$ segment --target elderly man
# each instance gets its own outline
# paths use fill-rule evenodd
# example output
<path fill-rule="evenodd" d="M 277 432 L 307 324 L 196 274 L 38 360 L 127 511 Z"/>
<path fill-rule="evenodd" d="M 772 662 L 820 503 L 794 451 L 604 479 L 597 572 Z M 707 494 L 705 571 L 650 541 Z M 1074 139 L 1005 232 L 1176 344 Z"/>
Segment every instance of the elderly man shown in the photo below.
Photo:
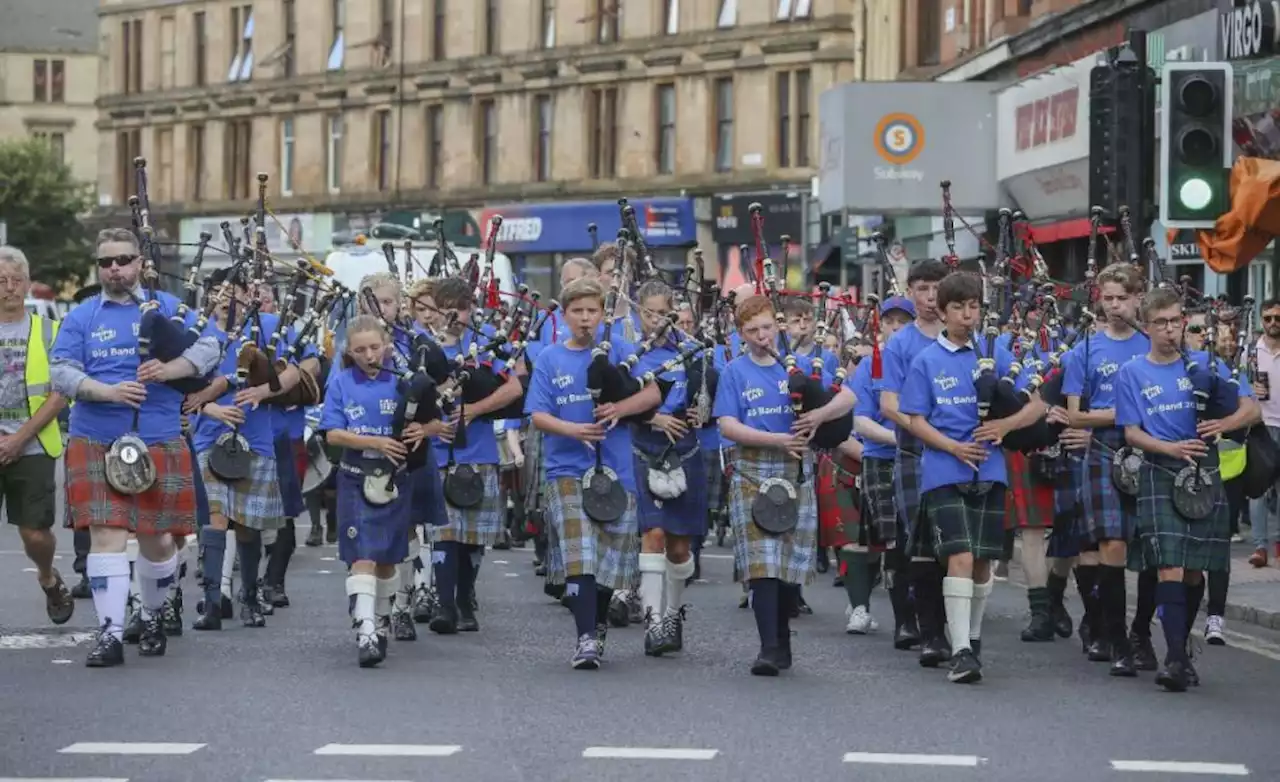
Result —
<path fill-rule="evenodd" d="M 175 538 L 193 531 L 196 503 L 191 452 L 181 434 L 180 411 L 183 395 L 165 383 L 210 372 L 221 358 L 218 341 L 204 336 L 173 361 L 140 360 L 137 337 L 141 320 L 140 302 L 154 296 L 163 316 L 176 315 L 179 303 L 172 295 L 145 291 L 139 282 L 143 264 L 137 239 L 128 230 L 108 229 L 98 234 L 97 259 L 103 292 L 83 302 L 67 316 L 55 342 L 51 372 L 54 390 L 79 402 L 72 410 L 66 465 L 67 507 L 76 528 L 91 530 L 91 546 L 86 568 L 100 630 L 85 662 L 88 667 L 111 667 L 123 663 L 123 637 L 131 573 L 125 547 L 130 533 L 136 533 L 140 556 L 136 564 L 141 596 L 143 628 L 138 647 L 142 656 L 161 656 L 167 647 L 162 615 L 179 578 Z M 140 458 L 154 464 L 154 482 L 136 493 L 122 494 L 107 482 L 109 468 L 120 474 L 135 471 Z M 142 440 L 148 453 L 139 455 L 131 446 L 123 446 L 119 456 L 110 456 L 112 443 L 131 433 Z"/>
<path fill-rule="evenodd" d="M 17 527 L 27 556 L 36 567 L 37 581 L 45 594 L 46 610 L 51 621 L 61 626 L 74 615 L 73 599 L 59 572 L 53 566 L 56 542 L 52 529 L 55 517 L 55 498 L 48 488 L 55 483 L 56 462 L 64 447 L 57 419 L 66 404 L 64 397 L 51 390 L 48 352 L 57 333 L 57 323 L 41 316 L 27 313 L 24 304 L 31 285 L 28 260 L 20 249 L 0 246 L 0 375 L 0 503 L 7 512 L 9 524 Z"/>

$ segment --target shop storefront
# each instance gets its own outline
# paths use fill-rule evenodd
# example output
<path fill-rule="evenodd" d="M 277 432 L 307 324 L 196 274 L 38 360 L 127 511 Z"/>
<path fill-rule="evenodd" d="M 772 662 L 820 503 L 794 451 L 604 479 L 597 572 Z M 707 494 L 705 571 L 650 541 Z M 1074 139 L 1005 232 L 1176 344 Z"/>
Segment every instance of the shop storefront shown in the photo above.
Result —
<path fill-rule="evenodd" d="M 764 237 L 771 257 L 780 262 L 779 275 L 787 278 L 789 287 L 799 287 L 804 281 L 804 223 L 805 195 L 798 190 L 750 194 L 716 195 L 711 198 L 712 217 L 712 239 L 716 246 L 715 267 L 711 268 L 712 259 L 708 257 L 706 273 L 709 278 L 713 273 L 722 290 L 730 290 L 748 280 L 748 267 L 755 257 L 755 243 L 749 206 L 755 202 L 761 205 L 764 224 Z M 781 238 L 784 234 L 790 238 L 790 253 L 784 261 L 781 257 Z M 745 245 L 749 248 L 744 257 L 740 247 Z"/>
<path fill-rule="evenodd" d="M 266 228 L 267 247 L 272 255 L 284 261 L 300 257 L 297 247 L 315 258 L 322 259 L 332 247 L 333 220 L 331 214 L 296 213 L 275 215 L 275 219 L 269 218 Z M 182 220 L 179 226 L 182 264 L 187 266 L 195 255 L 201 232 L 212 234 L 211 248 L 225 248 L 221 223 L 228 222 L 236 237 L 243 239 L 242 215 L 189 218 Z M 208 271 L 229 265 L 229 257 L 223 252 L 212 249 L 206 253 L 201 269 Z"/>
<path fill-rule="evenodd" d="M 617 201 L 557 203 L 528 203 L 486 207 L 481 214 L 480 225 L 487 226 L 493 215 L 502 215 L 503 221 L 498 237 L 498 249 L 511 258 L 517 279 L 542 293 L 544 298 L 553 298 L 559 294 L 559 271 L 566 257 L 589 256 L 592 250 L 592 239 L 587 227 L 594 223 L 600 243 L 615 241 L 622 223 Z M 693 198 L 642 198 L 629 201 L 635 209 L 640 230 L 658 268 L 678 274 L 683 271 L 691 248 L 697 243 Z"/>

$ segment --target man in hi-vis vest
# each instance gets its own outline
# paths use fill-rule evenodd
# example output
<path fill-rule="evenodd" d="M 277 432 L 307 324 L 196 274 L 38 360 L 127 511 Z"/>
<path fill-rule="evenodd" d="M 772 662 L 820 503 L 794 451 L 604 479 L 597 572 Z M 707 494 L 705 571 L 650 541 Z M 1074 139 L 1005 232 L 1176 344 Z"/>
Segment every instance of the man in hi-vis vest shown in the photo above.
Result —
<path fill-rule="evenodd" d="M 72 616 L 75 603 L 59 572 L 53 568 L 56 544 L 53 532 L 56 506 L 55 475 L 56 463 L 64 448 L 57 418 L 67 401 L 51 389 L 49 354 L 59 324 L 25 310 L 25 300 L 31 286 L 28 261 L 21 249 L 0 246 L 0 501 L 10 524 L 18 528 L 25 552 L 36 568 L 39 585 L 45 593 L 47 614 L 54 624 L 65 624 Z"/>

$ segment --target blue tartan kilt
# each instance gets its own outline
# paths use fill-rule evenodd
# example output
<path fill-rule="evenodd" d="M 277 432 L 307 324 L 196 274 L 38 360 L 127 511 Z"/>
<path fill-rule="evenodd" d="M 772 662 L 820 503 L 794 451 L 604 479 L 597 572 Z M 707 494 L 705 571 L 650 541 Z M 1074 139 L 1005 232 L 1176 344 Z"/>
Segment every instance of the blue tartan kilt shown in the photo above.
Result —
<path fill-rule="evenodd" d="M 1083 512 L 1082 547 L 1086 550 L 1094 549 L 1101 540 L 1130 541 L 1135 527 L 1136 500 L 1121 493 L 1115 486 L 1111 476 L 1114 453 L 1125 445 L 1123 430 L 1115 427 L 1095 430 L 1094 441 L 1087 450 L 1080 469 L 1081 505 Z"/>
<path fill-rule="evenodd" d="M 428 447 L 425 463 L 409 473 L 410 492 L 412 499 L 409 512 L 411 525 L 443 526 L 448 524 L 448 518 L 437 461 L 433 448 Z"/>
<path fill-rule="evenodd" d="M 363 493 L 363 477 L 340 468 L 335 469 L 337 489 L 337 518 L 339 558 L 349 566 L 358 561 L 370 561 L 380 565 L 398 565 L 408 557 L 410 495 L 408 475 L 402 475 L 395 480 L 401 497 L 384 507 L 374 507 L 365 501 Z"/>
<path fill-rule="evenodd" d="M 1081 506 L 1081 496 L 1080 477 L 1083 461 L 1079 453 L 1067 452 L 1064 457 L 1066 461 L 1064 469 L 1057 477 L 1054 493 L 1054 506 L 1055 516 L 1052 530 L 1047 542 L 1046 556 L 1054 558 L 1071 558 L 1079 555 L 1081 551 L 1081 539 L 1084 535 L 1083 516 Z"/>
<path fill-rule="evenodd" d="M 805 482 L 797 485 L 798 521 L 794 530 L 782 535 L 771 535 L 762 531 L 752 520 L 752 506 L 761 484 L 769 478 L 782 478 L 794 482 L 797 476 L 797 462 L 785 452 L 766 449 L 738 447 L 729 486 L 729 506 L 730 522 L 734 535 L 735 574 L 738 580 L 773 578 L 792 584 L 806 584 L 813 580 L 819 527 L 815 490 L 816 468 L 811 455 L 804 459 Z"/>
<path fill-rule="evenodd" d="M 658 528 L 671 535 L 692 537 L 705 534 L 707 527 L 707 478 L 701 453 L 695 439 L 687 449 L 673 448 L 672 453 L 680 457 L 688 488 L 683 494 L 673 500 L 659 500 L 652 495 L 647 483 L 648 463 L 642 454 L 657 455 L 664 449 L 667 439 L 661 434 L 662 445 L 648 441 L 646 437 L 637 433 L 633 440 L 633 455 L 634 473 L 637 485 L 637 508 L 640 533 L 644 533 Z"/>
<path fill-rule="evenodd" d="M 287 434 L 276 435 L 273 444 L 283 512 L 285 518 L 298 518 L 305 510 L 300 479 L 298 475 L 295 457 L 294 443 Z"/>
<path fill-rule="evenodd" d="M 907 557 L 922 557 L 933 558 L 932 535 L 924 528 L 928 523 L 923 517 L 923 504 L 921 495 L 922 459 L 916 453 L 899 447 L 895 454 L 893 486 L 896 510 L 899 521 L 898 535 L 899 547 Z M 900 444 L 908 436 L 898 432 Z"/>

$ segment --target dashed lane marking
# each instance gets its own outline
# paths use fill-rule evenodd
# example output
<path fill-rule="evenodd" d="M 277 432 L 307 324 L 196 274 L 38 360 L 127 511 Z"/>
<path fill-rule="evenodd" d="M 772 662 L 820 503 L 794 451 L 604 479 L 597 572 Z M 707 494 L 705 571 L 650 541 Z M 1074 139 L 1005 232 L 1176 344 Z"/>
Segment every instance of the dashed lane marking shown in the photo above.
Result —
<path fill-rule="evenodd" d="M 316 574 L 324 575 L 328 575 L 332 573 L 334 571 L 328 570 L 318 570 L 317 569 Z"/>
<path fill-rule="evenodd" d="M 96 777 L 92 778 L 78 777 L 0 777 L 0 782 L 129 782 L 128 778 L 108 778 Z"/>
<path fill-rule="evenodd" d="M 941 766 L 956 767 L 976 767 L 986 762 L 986 759 L 977 756 L 957 755 L 914 754 L 851 752 L 843 754 L 843 763 L 894 765 Z"/>
<path fill-rule="evenodd" d="M 508 573 L 504 573 L 504 576 L 508 578 L 518 578 L 520 574 L 516 573 L 506 572 Z"/>
<path fill-rule="evenodd" d="M 705 761 L 714 759 L 718 754 L 718 750 L 709 749 L 651 748 L 635 747 L 587 747 L 582 754 L 582 758 L 603 759 L 664 760 L 698 760 Z"/>
<path fill-rule="evenodd" d="M 124 742 L 84 742 L 73 744 L 60 750 L 59 754 L 100 754 L 123 755 L 189 755 L 203 748 L 207 744 L 199 743 Z"/>
<path fill-rule="evenodd" d="M 1224 776 L 1250 776 L 1250 770 L 1242 764 L 1201 762 L 1153 761 L 1139 760 L 1110 760 L 1112 769 L 1118 771 L 1177 774 L 1217 775 Z"/>
<path fill-rule="evenodd" d="M 511 563 L 507 560 L 498 560 L 496 559 L 491 562 L 497 565 L 508 565 Z"/>
<path fill-rule="evenodd" d="M 330 779 L 316 780 L 279 778 L 277 779 L 268 779 L 263 782 L 410 782 L 407 780 L 338 780 Z M 0 782 L 4 782 L 2 779 Z"/>
<path fill-rule="evenodd" d="M 448 757 L 459 753 L 463 748 L 459 745 L 426 745 L 404 744 L 335 744 L 331 743 L 315 750 L 313 754 L 324 756 L 369 756 L 392 757 Z"/>

